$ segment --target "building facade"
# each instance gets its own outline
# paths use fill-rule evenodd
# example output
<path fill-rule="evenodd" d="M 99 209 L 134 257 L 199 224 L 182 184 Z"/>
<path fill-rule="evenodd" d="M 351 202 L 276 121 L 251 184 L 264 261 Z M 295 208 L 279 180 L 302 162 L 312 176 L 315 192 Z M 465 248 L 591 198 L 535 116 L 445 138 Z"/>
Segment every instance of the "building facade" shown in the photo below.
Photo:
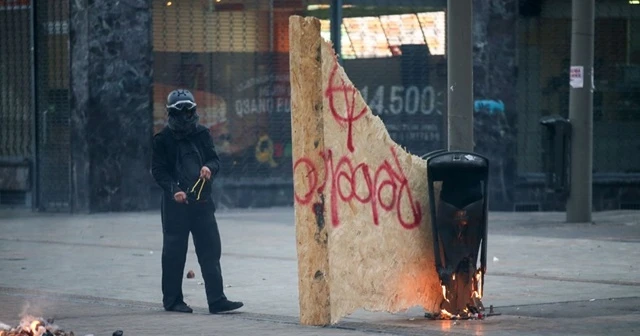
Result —
<path fill-rule="evenodd" d="M 214 192 L 220 207 L 255 207 L 293 204 L 292 181 L 288 25 L 289 15 L 315 16 L 322 20 L 323 34 L 329 40 L 329 1 L 299 0 L 216 0 L 62 1 L 4 0 L 0 4 L 0 203 L 49 211 L 118 211 L 158 207 L 158 189 L 149 176 L 151 136 L 165 124 L 164 99 L 170 90 L 183 86 L 195 92 L 202 123 L 210 129 L 224 166 Z M 517 211 L 564 210 L 563 194 L 550 192 L 545 182 L 545 134 L 539 119 L 549 115 L 568 116 L 571 1 L 502 0 L 489 2 L 474 0 L 474 110 L 476 151 L 491 159 L 491 206 L 494 210 Z M 416 156 L 447 146 L 447 117 L 446 0 L 344 0 L 340 55 L 346 71 L 375 114 L 383 120 L 392 138 Z M 640 110 L 638 106 L 640 43 L 633 33 L 640 30 L 640 6 L 618 1 L 596 1 L 594 121 L 594 210 L 640 208 Z"/>

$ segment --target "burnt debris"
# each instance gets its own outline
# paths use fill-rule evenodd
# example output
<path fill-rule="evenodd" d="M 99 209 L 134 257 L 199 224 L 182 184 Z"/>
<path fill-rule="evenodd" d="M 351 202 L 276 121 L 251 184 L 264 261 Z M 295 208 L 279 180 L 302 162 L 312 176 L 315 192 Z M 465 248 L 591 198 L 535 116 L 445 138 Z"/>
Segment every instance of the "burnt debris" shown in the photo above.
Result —
<path fill-rule="evenodd" d="M 52 319 L 47 320 L 39 318 L 26 317 L 21 320 L 19 325 L 15 327 L 10 327 L 6 325 L 2 325 L 0 328 L 0 336 L 75 336 L 72 331 L 68 332 L 64 331 L 54 324 Z"/>

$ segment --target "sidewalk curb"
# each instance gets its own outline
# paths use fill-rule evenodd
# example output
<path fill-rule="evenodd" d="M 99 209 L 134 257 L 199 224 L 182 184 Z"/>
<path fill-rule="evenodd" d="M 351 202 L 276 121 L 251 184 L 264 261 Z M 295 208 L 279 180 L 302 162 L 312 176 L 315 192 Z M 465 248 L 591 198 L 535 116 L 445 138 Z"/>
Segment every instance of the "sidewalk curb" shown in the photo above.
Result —
<path fill-rule="evenodd" d="M 8 287 L 0 286 L 0 296 L 11 296 L 29 298 L 47 298 L 71 302 L 100 305 L 141 309 L 158 312 L 165 312 L 160 304 L 141 301 L 107 298 L 85 295 L 71 294 L 52 292 L 40 290 Z M 362 322 L 342 322 L 335 325 L 321 327 L 307 326 L 310 328 L 328 328 L 380 334 L 388 334 L 416 336 L 420 335 L 424 335 L 425 331 L 415 328 L 396 326 L 374 324 Z M 295 325 L 301 326 L 296 317 L 245 312 L 225 314 L 230 318 L 253 321 L 266 322 L 278 324 Z M 202 307 L 192 306 L 194 313 L 208 314 L 206 307 Z"/>

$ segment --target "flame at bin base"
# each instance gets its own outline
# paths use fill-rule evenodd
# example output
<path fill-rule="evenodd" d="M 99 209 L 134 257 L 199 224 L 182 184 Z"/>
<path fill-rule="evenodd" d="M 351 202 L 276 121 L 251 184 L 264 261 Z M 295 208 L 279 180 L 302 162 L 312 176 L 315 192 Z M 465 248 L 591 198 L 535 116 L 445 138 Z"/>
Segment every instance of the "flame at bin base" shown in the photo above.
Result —
<path fill-rule="evenodd" d="M 477 265 L 478 257 L 478 251 L 484 244 L 486 228 L 486 222 L 484 218 L 484 197 L 463 206 L 455 206 L 441 200 L 438 209 L 440 215 L 437 219 L 437 236 L 440 247 L 440 259 L 436 264 L 443 292 L 443 300 L 441 304 L 441 318 L 472 318 L 485 311 L 481 301 L 483 293 L 483 272 L 486 264 Z M 484 261 L 484 247 L 481 252 Z"/>
<path fill-rule="evenodd" d="M 484 306 L 481 300 L 482 296 L 482 270 L 473 270 L 469 269 L 470 273 L 463 270 L 453 274 L 442 284 L 443 294 L 443 299 L 440 312 L 434 315 L 428 314 L 425 316 L 435 319 L 480 319 L 484 318 Z"/>
<path fill-rule="evenodd" d="M 449 313 L 446 309 L 442 309 L 439 313 L 434 315 L 426 312 L 425 317 L 434 320 L 480 320 L 485 319 L 487 315 L 482 311 L 475 313 L 468 311 L 456 315 Z"/>

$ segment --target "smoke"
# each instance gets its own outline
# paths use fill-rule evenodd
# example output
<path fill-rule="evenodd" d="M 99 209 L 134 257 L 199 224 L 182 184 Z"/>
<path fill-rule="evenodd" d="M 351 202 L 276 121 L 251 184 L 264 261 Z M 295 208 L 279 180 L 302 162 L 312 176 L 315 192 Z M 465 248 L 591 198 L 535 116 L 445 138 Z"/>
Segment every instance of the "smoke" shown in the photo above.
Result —
<path fill-rule="evenodd" d="M 52 303 L 43 299 L 32 299 L 23 303 L 20 309 L 20 311 L 17 317 L 20 319 L 18 326 L 24 327 L 28 327 L 31 322 L 36 320 L 43 321 L 43 313 L 46 308 L 52 304 Z M 13 328 L 12 326 L 4 323 L 0 321 L 0 330 L 9 330 Z"/>
<path fill-rule="evenodd" d="M 43 300 L 42 301 L 38 300 L 38 302 L 26 301 L 23 305 L 20 312 L 19 316 L 21 320 L 34 320 L 36 316 L 42 316 L 44 311 L 43 309 L 47 304 L 47 302 Z"/>

